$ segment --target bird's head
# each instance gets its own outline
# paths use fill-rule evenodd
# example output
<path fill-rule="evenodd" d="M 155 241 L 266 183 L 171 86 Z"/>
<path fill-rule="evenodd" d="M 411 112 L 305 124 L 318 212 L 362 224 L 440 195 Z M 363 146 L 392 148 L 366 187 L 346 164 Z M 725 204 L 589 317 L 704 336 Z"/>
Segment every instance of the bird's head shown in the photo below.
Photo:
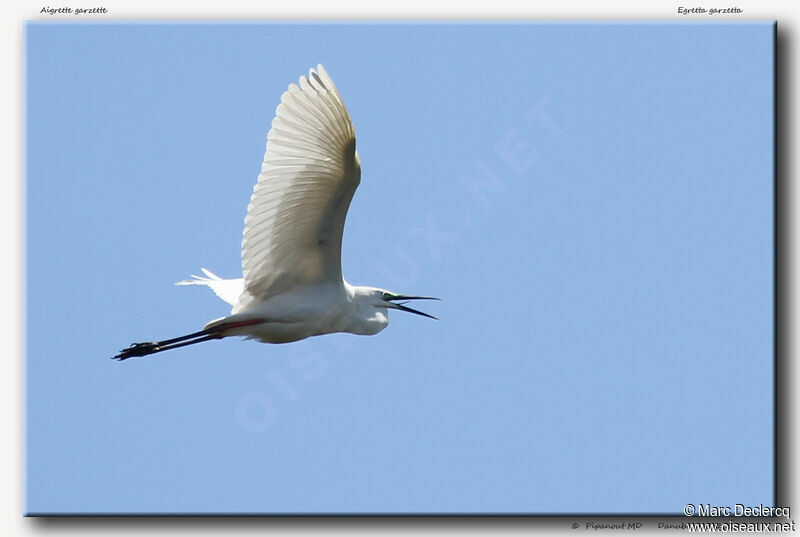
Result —
<path fill-rule="evenodd" d="M 406 303 L 413 300 L 440 300 L 439 298 L 422 296 L 402 295 L 394 293 L 381 289 L 373 288 L 371 294 L 373 301 L 373 306 L 380 308 L 395 309 L 419 315 L 433 319 L 438 320 L 436 317 L 406 306 Z"/>

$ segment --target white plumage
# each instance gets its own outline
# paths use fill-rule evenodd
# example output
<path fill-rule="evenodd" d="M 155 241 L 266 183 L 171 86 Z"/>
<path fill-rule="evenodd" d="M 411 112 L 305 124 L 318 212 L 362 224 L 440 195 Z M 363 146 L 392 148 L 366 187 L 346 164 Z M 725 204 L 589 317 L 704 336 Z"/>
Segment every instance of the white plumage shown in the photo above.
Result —
<path fill-rule="evenodd" d="M 355 131 L 341 96 L 322 64 L 284 91 L 269 132 L 263 164 L 248 207 L 242 241 L 242 279 L 223 279 L 204 268 L 205 277 L 196 276 L 177 285 L 205 285 L 232 307 L 231 315 L 208 323 L 202 331 L 169 340 L 134 344 L 115 357 L 121 359 L 149 354 L 207 340 L 237 335 L 273 343 L 281 343 L 332 332 L 348 332 L 365 335 L 376 334 L 388 324 L 387 309 L 397 309 L 432 317 L 395 301 L 431 298 L 399 295 L 378 288 L 352 286 L 343 279 L 341 267 L 341 245 L 347 211 L 361 177 L 360 162 L 356 149 Z"/>

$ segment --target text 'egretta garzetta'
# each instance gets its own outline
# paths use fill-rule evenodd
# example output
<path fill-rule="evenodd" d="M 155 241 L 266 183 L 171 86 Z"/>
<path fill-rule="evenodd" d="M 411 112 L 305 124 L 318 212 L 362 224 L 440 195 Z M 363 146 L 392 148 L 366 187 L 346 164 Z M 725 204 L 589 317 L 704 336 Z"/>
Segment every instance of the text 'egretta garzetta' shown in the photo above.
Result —
<path fill-rule="evenodd" d="M 350 285 L 341 274 L 341 245 L 347 210 L 360 180 L 360 161 L 356 148 L 354 128 L 338 90 L 321 64 L 283 93 L 268 135 L 264 161 L 248 207 L 242 241 L 242 278 L 225 280 L 202 268 L 205 277 L 196 276 L 177 285 L 205 285 L 233 308 L 230 315 L 207 323 L 201 331 L 158 342 L 135 343 L 114 357 L 121 360 L 230 336 L 241 336 L 270 343 L 284 343 L 336 332 L 370 335 L 378 333 L 388 325 L 388 309 L 396 309 L 435 319 L 430 315 L 405 306 L 406 301 L 437 298 L 396 294 L 379 288 Z"/>

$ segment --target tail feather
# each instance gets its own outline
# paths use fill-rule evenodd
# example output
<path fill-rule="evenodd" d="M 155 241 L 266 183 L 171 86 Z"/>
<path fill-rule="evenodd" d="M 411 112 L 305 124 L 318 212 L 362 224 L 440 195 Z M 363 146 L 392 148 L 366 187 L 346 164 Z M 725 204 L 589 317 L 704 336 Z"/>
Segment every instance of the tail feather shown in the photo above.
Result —
<path fill-rule="evenodd" d="M 200 268 L 205 275 L 205 277 L 191 274 L 192 280 L 183 280 L 175 283 L 178 285 L 203 285 L 208 286 L 220 299 L 235 307 L 244 288 L 243 278 L 233 279 L 223 279 L 218 276 L 206 268 Z"/>

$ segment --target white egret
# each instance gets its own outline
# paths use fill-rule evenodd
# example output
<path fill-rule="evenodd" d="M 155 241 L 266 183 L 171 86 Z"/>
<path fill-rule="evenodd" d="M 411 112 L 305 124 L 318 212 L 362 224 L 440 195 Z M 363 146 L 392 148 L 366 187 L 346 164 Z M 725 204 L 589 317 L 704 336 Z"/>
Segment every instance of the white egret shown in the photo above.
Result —
<path fill-rule="evenodd" d="M 397 309 L 431 318 L 435 317 L 403 305 L 410 300 L 436 298 L 396 294 L 380 288 L 350 285 L 341 274 L 341 246 L 346 214 L 361 175 L 353 125 L 338 90 L 321 64 L 283 93 L 268 135 L 264 161 L 248 207 L 242 241 L 242 279 L 222 279 L 204 268 L 205 277 L 193 276 L 192 280 L 177 282 L 178 285 L 205 285 L 232 307 L 231 315 L 207 323 L 199 332 L 157 342 L 135 343 L 114 357 L 121 360 L 230 336 L 240 336 L 270 343 L 286 343 L 337 331 L 372 336 L 388 326 L 388 309 Z"/>

